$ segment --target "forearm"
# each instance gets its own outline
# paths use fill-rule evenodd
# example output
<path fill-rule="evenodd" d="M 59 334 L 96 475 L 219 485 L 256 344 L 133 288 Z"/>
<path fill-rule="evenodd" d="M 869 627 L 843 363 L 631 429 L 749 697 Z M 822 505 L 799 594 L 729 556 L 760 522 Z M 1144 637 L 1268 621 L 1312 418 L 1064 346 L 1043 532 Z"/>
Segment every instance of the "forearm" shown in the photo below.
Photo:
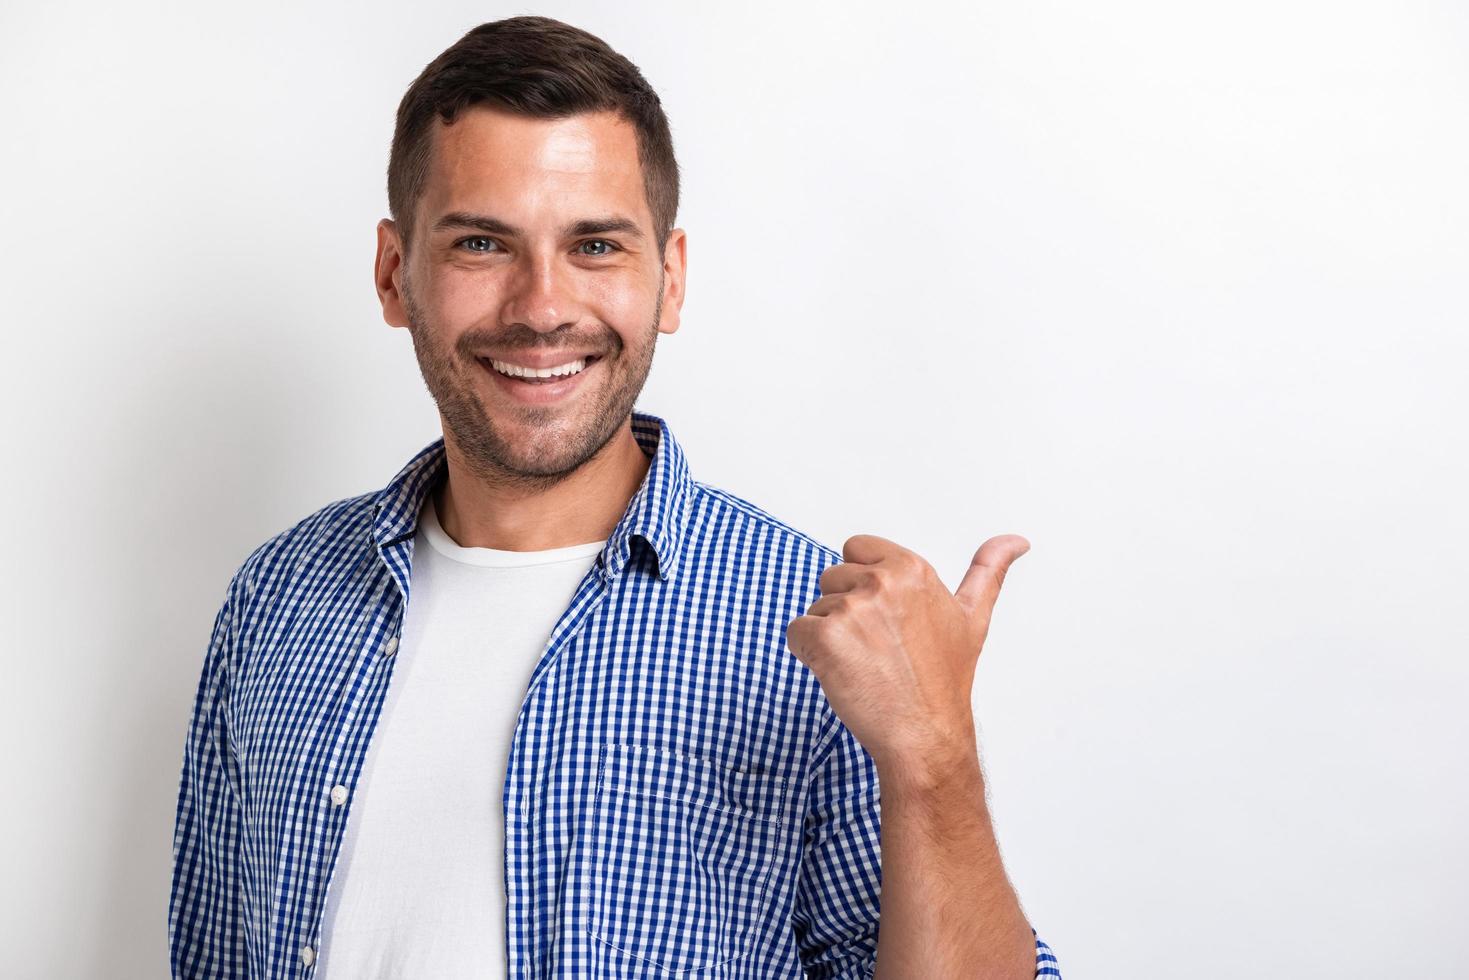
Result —
<path fill-rule="evenodd" d="M 1028 980 L 1035 976 L 1035 938 L 1004 871 L 985 799 L 983 777 L 974 743 L 961 740 L 943 753 L 929 753 L 878 767 L 881 801 L 881 886 L 879 937 L 875 980 Z"/>

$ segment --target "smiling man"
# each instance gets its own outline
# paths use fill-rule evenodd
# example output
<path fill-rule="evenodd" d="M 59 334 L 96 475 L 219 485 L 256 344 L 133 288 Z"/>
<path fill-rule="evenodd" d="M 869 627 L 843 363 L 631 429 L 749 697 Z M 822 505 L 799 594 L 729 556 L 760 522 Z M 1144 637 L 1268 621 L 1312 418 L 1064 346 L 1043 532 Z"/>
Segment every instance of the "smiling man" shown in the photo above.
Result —
<path fill-rule="evenodd" d="M 426 67 L 400 102 L 388 173 L 390 219 L 379 223 L 375 281 L 387 323 L 408 330 L 443 430 L 380 490 L 332 502 L 259 546 L 233 575 L 216 618 L 187 737 L 175 833 L 169 944 L 174 977 L 491 978 L 1012 978 L 1060 975 L 1005 879 L 987 814 L 967 694 L 1001 580 L 1026 543 L 1012 534 L 985 542 L 958 593 L 950 595 L 922 559 L 884 539 L 858 534 L 838 554 L 732 493 L 696 480 L 665 419 L 635 410 L 660 334 L 676 332 L 685 284 L 686 234 L 675 227 L 679 174 L 663 109 L 638 69 L 595 37 L 549 18 L 517 17 L 476 27 Z"/>

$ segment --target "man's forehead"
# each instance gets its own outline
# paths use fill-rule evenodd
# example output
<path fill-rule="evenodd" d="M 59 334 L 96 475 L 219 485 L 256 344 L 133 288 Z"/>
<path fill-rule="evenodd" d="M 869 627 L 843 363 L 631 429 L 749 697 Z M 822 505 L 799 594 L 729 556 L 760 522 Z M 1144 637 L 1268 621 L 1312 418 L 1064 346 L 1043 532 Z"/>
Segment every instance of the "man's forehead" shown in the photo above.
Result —
<path fill-rule="evenodd" d="M 430 183 L 445 189 L 469 189 L 493 183 L 536 181 L 563 182 L 567 187 L 597 185 L 609 191 L 642 192 L 635 127 L 612 112 L 583 113 L 556 119 L 526 117 L 494 108 L 473 106 L 458 115 L 449 126 L 436 116 Z"/>

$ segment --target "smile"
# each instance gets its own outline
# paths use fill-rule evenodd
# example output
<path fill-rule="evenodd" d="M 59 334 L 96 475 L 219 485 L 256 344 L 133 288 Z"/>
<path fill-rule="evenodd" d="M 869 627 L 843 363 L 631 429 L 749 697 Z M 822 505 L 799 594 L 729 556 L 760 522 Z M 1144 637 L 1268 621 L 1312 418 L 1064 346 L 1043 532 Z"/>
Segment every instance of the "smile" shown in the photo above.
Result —
<path fill-rule="evenodd" d="M 485 358 L 476 358 L 498 390 L 517 401 L 528 404 L 545 405 L 565 399 L 581 387 L 583 379 L 603 360 L 598 356 L 591 356 L 544 369 L 530 368 L 508 362 Z"/>
<path fill-rule="evenodd" d="M 597 358 L 593 356 L 571 361 L 564 364 L 542 369 L 532 368 L 498 360 L 488 359 L 487 363 L 496 371 L 507 376 L 529 380 L 562 377 L 578 374 Z"/>

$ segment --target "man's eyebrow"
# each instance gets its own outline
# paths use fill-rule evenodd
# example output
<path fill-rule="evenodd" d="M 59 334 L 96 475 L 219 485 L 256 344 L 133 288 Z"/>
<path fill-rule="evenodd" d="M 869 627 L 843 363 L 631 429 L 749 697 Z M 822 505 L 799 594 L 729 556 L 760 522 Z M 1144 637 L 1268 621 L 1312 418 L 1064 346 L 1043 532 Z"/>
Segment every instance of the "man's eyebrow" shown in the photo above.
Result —
<path fill-rule="evenodd" d="M 457 211 L 445 214 L 434 222 L 433 231 L 452 229 L 470 229 L 487 233 L 516 237 L 523 234 L 522 230 L 493 216 Z M 567 237 L 575 237 L 599 234 L 620 233 L 641 239 L 645 236 L 635 222 L 623 216 L 612 216 L 604 218 L 584 219 L 574 222 L 562 230 Z"/>
<path fill-rule="evenodd" d="M 434 224 L 432 230 L 437 231 L 451 229 L 471 229 L 494 234 L 517 236 L 521 233 L 519 229 L 494 217 L 466 212 L 452 212 L 442 215 Z"/>

